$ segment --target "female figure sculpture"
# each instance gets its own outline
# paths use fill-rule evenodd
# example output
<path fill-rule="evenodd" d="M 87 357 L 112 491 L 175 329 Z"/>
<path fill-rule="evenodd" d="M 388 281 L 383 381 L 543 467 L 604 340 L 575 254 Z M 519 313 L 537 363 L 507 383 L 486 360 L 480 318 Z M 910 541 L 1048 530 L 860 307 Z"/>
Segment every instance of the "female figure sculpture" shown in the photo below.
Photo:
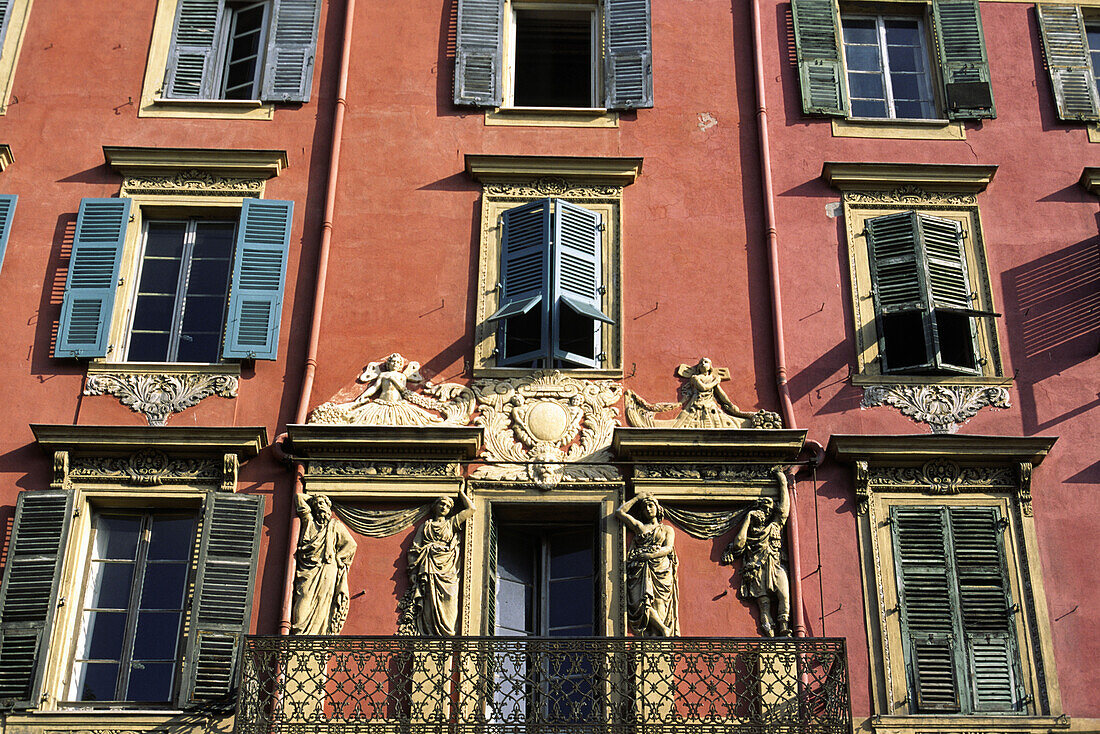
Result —
<path fill-rule="evenodd" d="M 669 637 L 679 635 L 678 613 L 677 560 L 674 549 L 675 532 L 671 526 L 662 523 L 664 512 L 656 498 L 646 492 L 624 503 L 616 510 L 616 517 L 634 532 L 633 542 L 626 559 L 628 621 L 634 633 L 642 636 Z M 629 511 L 640 502 L 642 522 L 632 516 Z"/>
<path fill-rule="evenodd" d="M 688 380 L 686 391 L 688 398 L 673 427 L 719 428 L 742 428 L 745 419 L 751 418 L 752 414 L 743 412 L 729 399 L 720 386 L 721 381 L 728 378 L 728 373 L 723 370 L 716 370 L 709 358 L 703 356 L 695 366 L 681 365 L 677 373 Z"/>
<path fill-rule="evenodd" d="M 448 517 L 455 504 L 451 497 L 440 497 L 434 504 L 431 515 L 417 530 L 408 553 L 409 595 L 403 603 L 403 616 L 410 617 L 412 632 L 421 636 L 448 637 L 455 635 L 458 612 L 459 584 L 459 542 L 461 528 L 475 512 L 472 502 L 463 491 L 458 495 L 464 507 L 452 517 Z"/>
<path fill-rule="evenodd" d="M 357 423 L 372 425 L 427 425 L 440 423 L 440 419 L 408 400 L 408 382 L 420 382 L 419 363 L 407 361 L 401 354 L 393 353 L 383 361 L 370 363 L 359 378 L 369 386 L 349 405 L 349 410 L 355 414 Z"/>
<path fill-rule="evenodd" d="M 347 619 L 349 602 L 348 571 L 356 551 L 356 543 L 347 529 L 332 516 L 331 500 L 324 496 L 301 493 L 296 496 L 296 507 L 301 523 L 301 530 L 296 551 L 296 565 L 292 614 L 292 633 L 304 635 L 338 635 Z"/>

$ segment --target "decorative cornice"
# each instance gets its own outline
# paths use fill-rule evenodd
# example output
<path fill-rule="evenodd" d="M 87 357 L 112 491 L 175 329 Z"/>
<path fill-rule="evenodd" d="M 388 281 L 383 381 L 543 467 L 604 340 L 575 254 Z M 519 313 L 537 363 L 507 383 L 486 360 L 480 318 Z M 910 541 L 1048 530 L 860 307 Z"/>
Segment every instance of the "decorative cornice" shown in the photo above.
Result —
<path fill-rule="evenodd" d="M 0 172 L 4 171 L 10 165 L 14 162 L 13 154 L 9 145 L 5 144 L 0 144 Z"/>
<path fill-rule="evenodd" d="M 167 195 L 180 194 L 206 196 L 235 196 L 255 198 L 262 196 L 266 177 L 238 177 L 218 175 L 199 169 L 189 169 L 159 174 L 125 176 L 120 192 L 123 196 L 140 195 Z"/>
<path fill-rule="evenodd" d="M 305 475 L 311 478 L 340 478 L 371 479 L 401 477 L 448 477 L 452 478 L 460 476 L 460 463 L 422 462 L 386 462 L 372 461 L 366 462 L 334 459 L 327 461 L 310 461 Z"/>
<path fill-rule="evenodd" d="M 530 182 L 548 177 L 567 180 L 578 186 L 608 185 L 621 187 L 631 184 L 641 172 L 643 159 L 639 157 L 523 156 L 488 155 L 465 155 L 466 172 L 475 180 L 483 184 Z"/>
<path fill-rule="evenodd" d="M 681 463 L 662 463 L 650 464 L 640 463 L 633 466 L 634 479 L 654 479 L 691 480 L 746 483 L 746 482 L 774 484 L 774 465 L 758 465 L 732 464 L 724 465 Z"/>
<path fill-rule="evenodd" d="M 433 463 L 459 463 L 474 458 L 480 448 L 482 429 L 476 426 L 389 426 L 355 425 L 292 424 L 287 426 L 289 444 L 285 449 L 294 459 L 320 463 L 325 461 L 346 462 L 349 456 L 361 460 L 408 463 L 426 459 Z"/>
<path fill-rule="evenodd" d="M 807 434 L 806 430 L 781 429 L 656 428 L 629 428 L 620 426 L 615 428 L 611 444 L 616 460 L 649 463 L 673 462 L 677 464 L 689 464 L 694 462 L 719 463 L 735 463 L 746 460 L 794 461 L 801 450 Z"/>
<path fill-rule="evenodd" d="M 136 453 L 144 449 L 157 449 L 169 454 L 219 456 L 227 453 L 235 455 L 243 460 L 256 456 L 267 444 L 267 436 L 265 427 L 170 427 L 158 428 L 141 426 L 65 425 L 30 424 L 32 431 L 38 444 L 48 452 L 67 451 L 93 456 L 124 455 Z"/>
<path fill-rule="evenodd" d="M 205 371 L 162 371 L 154 367 L 148 371 L 128 370 L 121 372 L 98 372 L 89 374 L 86 381 L 84 394 L 88 396 L 110 394 L 118 398 L 122 404 L 145 416 L 150 426 L 164 427 L 169 416 L 182 411 L 213 395 L 229 398 L 237 397 L 239 379 L 236 375 L 218 372 L 212 373 Z"/>
<path fill-rule="evenodd" d="M 844 191 L 843 200 L 849 204 L 860 205 L 927 206 L 955 206 L 962 207 L 976 205 L 976 195 L 965 193 L 932 191 L 913 185 L 907 185 L 888 190 L 872 190 Z"/>
<path fill-rule="evenodd" d="M 958 192 L 976 194 L 984 190 L 993 179 L 997 166 L 974 164 L 924 164 L 902 163 L 840 162 L 830 161 L 823 164 L 822 176 L 828 184 L 843 191 L 859 189 L 881 189 L 892 190 L 899 187 L 912 186 L 936 192 Z"/>
<path fill-rule="evenodd" d="M 896 408 L 904 415 L 916 421 L 929 424 L 933 433 L 952 433 L 984 407 L 1003 409 L 1010 408 L 1009 391 L 1003 386 L 889 384 L 865 386 L 861 407 L 867 408 L 886 405 Z"/>
<path fill-rule="evenodd" d="M 114 146 L 103 146 L 106 164 L 125 177 L 167 173 L 198 169 L 219 176 L 241 176 L 266 180 L 279 175 L 288 165 L 287 152 L 279 150 L 174 148 Z"/>
<path fill-rule="evenodd" d="M 828 453 L 837 460 L 843 462 L 866 461 L 871 465 L 892 466 L 921 464 L 939 458 L 951 460 L 963 465 L 978 464 L 1014 464 L 1026 461 L 1037 467 L 1044 460 L 1058 437 L 1037 436 L 1029 437 L 974 435 L 887 435 L 857 435 L 835 434 L 829 440 Z"/>

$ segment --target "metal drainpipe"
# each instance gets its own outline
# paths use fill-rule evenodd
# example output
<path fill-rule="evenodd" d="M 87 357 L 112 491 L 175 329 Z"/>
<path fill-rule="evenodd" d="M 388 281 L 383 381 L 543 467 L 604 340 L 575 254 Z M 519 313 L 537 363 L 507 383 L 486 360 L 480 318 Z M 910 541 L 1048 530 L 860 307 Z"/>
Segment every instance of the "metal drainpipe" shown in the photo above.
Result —
<path fill-rule="evenodd" d="M 309 342 L 294 423 L 303 424 L 307 417 L 315 374 L 332 233 L 344 119 L 347 106 L 346 97 L 355 4 L 355 0 L 345 0 L 344 27 L 338 87 L 335 102 L 331 136 L 328 179 L 326 185 L 325 204 L 312 305 Z M 290 501 L 287 508 L 287 555 L 284 567 L 283 600 L 278 633 L 285 636 L 290 633 L 295 550 L 298 542 L 299 528 L 294 501 Z M 301 492 L 303 487 L 304 465 L 296 461 L 294 494 Z"/>

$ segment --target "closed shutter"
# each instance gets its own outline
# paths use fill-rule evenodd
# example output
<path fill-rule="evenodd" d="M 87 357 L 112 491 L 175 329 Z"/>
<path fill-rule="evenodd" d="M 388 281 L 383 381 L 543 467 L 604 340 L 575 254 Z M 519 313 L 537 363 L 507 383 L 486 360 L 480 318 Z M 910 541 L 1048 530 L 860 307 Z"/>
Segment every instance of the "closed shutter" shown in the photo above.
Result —
<path fill-rule="evenodd" d="M 246 199 L 243 205 L 234 257 L 234 265 L 222 357 L 232 359 L 277 359 L 280 321 L 293 211 L 293 201 Z"/>
<path fill-rule="evenodd" d="M 604 84 L 604 106 L 609 109 L 652 108 L 653 102 L 651 23 L 650 0 L 604 0 L 603 29 L 605 79 Z"/>
<path fill-rule="evenodd" d="M 84 198 L 80 205 L 62 304 L 54 357 L 105 357 L 107 352 L 110 322 L 118 282 L 120 259 L 132 201 L 126 198 L 114 199 Z"/>
<path fill-rule="evenodd" d="M 1080 7 L 1075 5 L 1037 5 L 1036 9 L 1047 69 L 1050 76 L 1059 117 L 1063 120 L 1100 120 L 1100 103 L 1095 76 L 1091 63 L 1083 17 Z"/>
<path fill-rule="evenodd" d="M 505 211 L 501 216 L 502 239 L 500 297 L 498 309 L 488 320 L 503 322 L 503 343 L 518 344 L 517 334 L 508 334 L 508 328 L 517 329 L 516 322 L 509 324 L 509 320 L 528 313 L 537 308 L 544 315 L 537 327 L 538 333 L 524 334 L 522 343 L 530 345 L 527 349 L 514 349 L 512 354 L 505 348 L 498 357 L 497 364 L 503 366 L 520 363 L 547 355 L 549 343 L 549 282 L 552 200 L 542 199 Z"/>
<path fill-rule="evenodd" d="M 66 544 L 73 504 L 73 493 L 64 491 L 36 491 L 19 493 L 3 580 L 0 586 L 0 707 L 32 708 L 38 706 L 42 672 L 45 664 L 57 601 L 63 555 Z"/>
<path fill-rule="evenodd" d="M 602 246 L 600 214 L 559 199 L 554 199 L 552 246 L 554 261 L 552 267 L 552 331 L 553 357 L 592 368 L 599 366 L 598 340 L 599 330 L 597 322 L 613 323 L 613 319 L 605 315 L 602 308 Z M 565 316 L 562 311 L 567 307 L 584 320 L 591 333 L 584 347 L 591 348 L 591 354 L 581 354 L 565 345 L 563 323 Z"/>
<path fill-rule="evenodd" d="M 179 0 L 162 93 L 164 97 L 175 99 L 216 99 L 217 74 L 219 69 L 221 30 L 224 13 L 224 0 Z"/>
<path fill-rule="evenodd" d="M 940 68 L 949 119 L 971 119 L 992 118 L 996 117 L 978 0 L 933 0 L 933 13 Z"/>
<path fill-rule="evenodd" d="M 320 0 L 273 0 L 272 16 L 260 98 L 265 101 L 278 102 L 309 101 L 311 92 L 320 10 Z"/>
<path fill-rule="evenodd" d="M 0 195 L 0 270 L 2 270 L 9 235 L 18 197 L 15 195 Z"/>
<path fill-rule="evenodd" d="M 458 0 L 454 94 L 454 104 L 499 107 L 502 103 L 503 14 L 504 0 Z"/>
<path fill-rule="evenodd" d="M 838 16 L 832 0 L 792 0 L 792 11 L 798 67 L 804 113 L 838 116 L 847 115 L 847 101 L 841 60 Z"/>
<path fill-rule="evenodd" d="M 243 637 L 249 630 L 260 531 L 264 510 L 264 497 L 211 491 L 204 504 L 202 532 L 197 565 L 198 569 L 183 668 L 179 707 L 227 704 L 235 682 L 238 654 Z"/>

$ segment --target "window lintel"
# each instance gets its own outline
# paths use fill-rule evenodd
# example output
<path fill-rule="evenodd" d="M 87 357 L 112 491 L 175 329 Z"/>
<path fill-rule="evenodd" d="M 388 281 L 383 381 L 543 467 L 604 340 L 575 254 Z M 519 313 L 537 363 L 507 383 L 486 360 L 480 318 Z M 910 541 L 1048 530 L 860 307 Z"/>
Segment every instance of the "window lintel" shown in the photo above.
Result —
<path fill-rule="evenodd" d="M 679 463 L 689 463 L 693 461 L 709 461 L 735 462 L 748 459 L 774 461 L 778 463 L 796 460 L 805 442 L 806 430 L 791 429 L 637 428 L 615 427 L 612 442 L 613 454 L 622 461 L 655 462 L 673 461 Z"/>
<path fill-rule="evenodd" d="M 527 156 L 487 155 L 477 155 L 467 154 L 465 158 L 466 171 L 474 180 L 484 184 L 513 182 L 519 179 L 533 179 L 541 177 L 560 177 L 574 183 L 591 185 L 608 184 L 622 187 L 633 183 L 641 173 L 643 159 L 639 157 Z"/>
<path fill-rule="evenodd" d="M 241 461 L 255 456 L 268 444 L 266 428 L 261 426 L 174 427 L 30 424 L 38 445 L 48 452 L 71 451 L 92 455 L 111 455 L 133 453 L 150 449 L 173 454 L 212 455 L 235 454 Z"/>
<path fill-rule="evenodd" d="M 109 167 L 126 177 L 153 173 L 178 172 L 194 169 L 223 174 L 234 174 L 269 179 L 277 176 L 289 165 L 286 151 L 270 149 L 224 149 L 103 146 L 105 161 Z"/>
<path fill-rule="evenodd" d="M 842 191 L 860 188 L 883 188 L 890 189 L 902 186 L 915 186 L 932 191 L 957 192 L 975 194 L 982 192 L 994 178 L 997 165 L 967 164 L 918 164 L 863 162 L 842 162 L 828 161 L 823 164 L 822 178 L 831 186 Z"/>
<path fill-rule="evenodd" d="M 940 458 L 964 464 L 989 463 L 1028 463 L 1037 467 L 1047 455 L 1058 438 L 1051 436 L 1026 437 L 946 434 L 916 435 L 835 435 L 831 436 L 827 450 L 834 459 L 844 462 L 866 461 L 872 464 L 890 466 L 925 462 Z"/>

